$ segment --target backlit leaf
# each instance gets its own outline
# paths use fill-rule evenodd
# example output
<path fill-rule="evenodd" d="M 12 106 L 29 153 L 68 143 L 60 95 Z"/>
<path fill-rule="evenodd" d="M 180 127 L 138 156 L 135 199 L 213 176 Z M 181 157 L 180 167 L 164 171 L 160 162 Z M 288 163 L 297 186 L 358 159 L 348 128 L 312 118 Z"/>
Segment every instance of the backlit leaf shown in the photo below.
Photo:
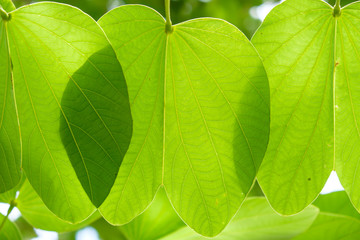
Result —
<path fill-rule="evenodd" d="M 360 211 L 360 153 L 360 104 L 360 42 L 360 2 L 356 2 L 342 9 L 342 13 L 337 22 L 336 49 L 336 54 L 335 89 L 335 161 L 335 168 L 341 183 L 345 190 L 348 194 L 353 205 Z"/>
<path fill-rule="evenodd" d="M 307 230 L 315 220 L 319 212 L 318 207 L 310 206 L 300 213 L 296 215 L 288 217 L 280 216 L 270 207 L 265 198 L 249 198 L 244 203 L 234 218 L 220 235 L 213 239 L 218 240 L 271 240 L 269 239 L 278 240 L 292 239 L 295 236 Z M 162 240 L 175 240 L 179 239 L 186 240 L 203 240 L 208 239 L 193 232 L 190 228 L 186 227 L 179 230 L 161 239 Z"/>
<path fill-rule="evenodd" d="M 15 187 L 8 191 L 0 194 L 0 202 L 10 204 L 14 199 L 15 201 L 16 197 L 17 193 L 23 184 L 26 178 L 23 174 L 22 177 L 19 182 Z"/>
<path fill-rule="evenodd" d="M 185 225 L 181 220 L 173 209 L 169 201 L 163 188 L 160 188 L 150 206 L 146 211 L 126 225 L 120 226 L 118 227 L 123 234 L 127 236 L 128 239 L 135 240 L 149 240 L 158 239 L 171 233 L 176 231 L 176 230 L 185 226 Z"/>
<path fill-rule="evenodd" d="M 134 130 L 131 144 L 119 171 L 119 175 L 109 196 L 100 209 L 105 218 L 113 224 L 125 224 L 143 211 L 150 203 L 160 185 L 164 186 L 173 206 L 184 221 L 198 232 L 207 236 L 217 235 L 226 226 L 241 204 L 254 181 L 255 175 L 260 164 L 267 144 L 269 127 L 269 102 L 267 78 L 258 54 L 245 36 L 234 26 L 222 20 L 209 18 L 192 20 L 173 26 L 173 32 L 165 33 L 165 22 L 162 16 L 150 8 L 138 5 L 126 5 L 111 11 L 98 21 L 109 38 L 123 67 L 129 90 L 129 95 L 134 124 Z"/>
<path fill-rule="evenodd" d="M 348 196 L 347 196 L 346 192 L 342 191 L 338 191 L 340 192 L 335 192 L 323 195 L 319 195 L 319 196 L 313 204 L 319 208 L 321 212 L 325 212 L 344 215 L 350 216 L 354 218 L 358 218 L 360 221 L 360 215 L 353 206 L 350 201 Z"/>
<path fill-rule="evenodd" d="M 287 0 L 273 9 L 255 35 L 252 41 L 262 57 L 269 77 L 271 101 L 271 131 L 269 145 L 262 165 L 259 171 L 259 182 L 271 204 L 277 211 L 283 214 L 293 214 L 302 210 L 315 199 L 323 187 L 332 169 L 336 170 L 342 184 L 356 207 L 360 210 L 360 173 L 357 166 L 360 162 L 360 136 L 358 119 L 360 115 L 360 86 L 359 82 L 360 70 L 360 3 L 356 2 L 342 9 L 340 17 L 333 15 L 333 7 L 320 0 Z"/>
<path fill-rule="evenodd" d="M 20 180 L 21 176 L 20 166 L 21 164 L 21 151 L 19 130 L 16 113 L 12 88 L 13 82 L 11 68 L 11 61 L 9 49 L 9 45 L 6 28 L 7 28 L 6 22 L 0 18 L 0 194 L 8 191 L 16 186 Z"/>
<path fill-rule="evenodd" d="M 309 229 L 305 232 L 292 239 L 295 240 L 317 240 L 321 239 L 332 240 L 337 240 L 341 239 L 348 240 L 358 240 L 360 233 L 360 221 L 357 219 L 343 215 L 332 214 L 328 213 L 323 213 L 321 212 L 318 216 L 315 221 Z"/>
<path fill-rule="evenodd" d="M 4 225 L 0 230 L 0 239 L 3 240 L 21 240 L 22 238 L 20 234 L 19 230 L 14 223 L 13 223 L 8 219 L 7 219 Z M 0 224 L 3 222 L 4 218 L 4 216 L 0 214 Z"/>
<path fill-rule="evenodd" d="M 0 4 L 1 6 L 5 11 L 10 12 L 16 9 L 15 8 L 15 7 L 12 1 L 13 0 L 0 0 Z"/>
<path fill-rule="evenodd" d="M 38 195 L 27 180 L 24 184 L 20 189 L 20 193 L 16 201 L 17 203 L 17 207 L 26 221 L 36 228 L 49 231 L 64 232 L 74 231 L 86 226 L 99 218 L 100 214 L 96 212 L 86 220 L 80 223 L 76 224 L 72 224 L 64 221 L 59 218 L 55 215 L 47 208 Z"/>
<path fill-rule="evenodd" d="M 13 61 L 13 77 L 23 145 L 23 167 L 31 184 L 49 209 L 61 218 L 74 223 L 84 220 L 95 210 L 92 204 L 99 206 L 109 193 L 117 174 L 121 162 L 130 141 L 132 126 L 127 91 L 121 67 L 103 32 L 93 19 L 77 9 L 66 5 L 53 3 L 39 3 L 20 8 L 12 12 L 10 20 L 6 22 L 10 44 L 11 57 Z"/>

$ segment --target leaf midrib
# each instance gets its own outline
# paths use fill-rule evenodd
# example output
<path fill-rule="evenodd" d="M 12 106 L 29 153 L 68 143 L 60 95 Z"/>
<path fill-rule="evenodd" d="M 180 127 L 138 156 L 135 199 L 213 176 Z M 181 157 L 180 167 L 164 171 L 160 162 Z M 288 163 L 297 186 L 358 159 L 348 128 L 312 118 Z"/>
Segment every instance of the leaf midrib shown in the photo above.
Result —
<path fill-rule="evenodd" d="M 290 116 L 289 120 L 286 121 L 287 123 L 285 128 L 282 133 L 282 137 L 277 147 L 276 148 L 276 152 L 273 158 L 271 159 L 276 159 L 279 152 L 279 149 L 284 139 L 290 123 L 299 104 L 300 103 L 305 91 L 309 84 L 308 83 L 310 80 L 310 76 L 307 80 L 305 85 L 302 91 L 301 92 L 301 96 L 300 96 L 294 109 L 294 110 Z M 306 47 L 305 50 L 297 59 L 299 59 L 303 57 L 308 49 L 312 46 L 316 39 L 316 37 L 314 37 L 309 43 Z M 317 33 L 316 32 L 315 36 L 319 36 L 323 29 L 323 27 L 321 27 Z M 327 21 L 322 25 L 325 26 L 328 21 Z M 331 24 L 330 23 L 327 32 L 330 28 Z M 297 61 L 301 61 L 299 60 L 298 60 L 295 62 L 295 66 Z M 313 74 L 314 69 L 313 67 L 312 72 Z M 315 61 L 318 61 L 318 57 L 317 60 Z M 297 170 L 295 171 L 298 171 L 298 167 Z M 325 39 L 324 41 L 326 40 L 326 37 Z M 324 42 L 323 43 L 324 46 Z"/>

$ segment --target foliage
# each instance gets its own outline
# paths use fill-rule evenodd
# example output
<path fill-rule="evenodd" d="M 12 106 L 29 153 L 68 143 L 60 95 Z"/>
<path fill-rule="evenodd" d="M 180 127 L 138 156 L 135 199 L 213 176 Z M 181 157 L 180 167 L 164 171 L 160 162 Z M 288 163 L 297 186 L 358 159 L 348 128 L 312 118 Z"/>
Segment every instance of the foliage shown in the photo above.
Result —
<path fill-rule="evenodd" d="M 278 212 L 285 214 L 293 214 L 299 212 L 312 202 L 318 195 L 332 170 L 335 169 L 343 185 L 355 207 L 359 209 L 360 192 L 357 187 L 360 180 L 360 174 L 358 168 L 360 150 L 356 146 L 360 144 L 359 126 L 358 119 L 360 115 L 358 104 L 360 97 L 357 91 L 360 71 L 359 38 L 360 29 L 357 15 L 360 11 L 360 2 L 354 3 L 342 9 L 340 14 L 333 16 L 334 11 L 329 5 L 321 1 L 303 0 L 300 8 L 297 0 L 288 0 L 274 8 L 252 39 L 255 46 L 264 60 L 264 64 L 268 74 L 271 92 L 271 134 L 266 154 L 258 176 L 260 184 L 269 201 Z"/>
<path fill-rule="evenodd" d="M 253 6 L 258 6 L 264 2 L 261 0 L 213 0 L 209 1 L 197 0 L 171 0 L 172 8 L 171 13 L 173 22 L 177 23 L 200 17 L 208 17 L 210 16 L 224 19 L 239 27 L 249 38 L 260 24 L 260 19 L 255 19 L 250 15 L 249 11 Z M 78 7 L 90 15 L 97 20 L 109 10 L 114 7 L 120 6 L 122 4 L 143 4 L 152 7 L 165 16 L 164 0 L 125 0 L 121 1 L 111 0 L 55 0 L 58 2 L 69 4 Z M 14 2 L 18 7 L 26 4 L 38 2 L 46 0 L 14 0 Z M 276 2 L 279 0 L 264 0 L 267 2 Z"/>
<path fill-rule="evenodd" d="M 144 6 L 128 5 L 111 11 L 98 21 L 109 38 L 123 67 L 128 87 L 134 125 L 132 141 L 116 182 L 109 196 L 99 210 L 106 219 L 113 224 L 124 224 L 143 211 L 153 198 L 160 185 L 164 186 L 173 205 L 183 220 L 198 232 L 210 236 L 217 235 L 226 225 L 236 212 L 251 186 L 264 153 L 268 135 L 268 85 L 266 75 L 259 57 L 254 49 L 244 35 L 231 25 L 223 21 L 214 19 L 201 19 L 185 22 L 175 26 L 170 32 L 164 32 L 165 21 L 158 13 Z M 239 97 L 246 94 L 246 98 Z"/>
<path fill-rule="evenodd" d="M 250 41 L 236 26 L 218 18 L 188 18 L 209 16 L 225 18 L 238 26 L 248 26 L 247 35 L 251 36 L 255 25 L 246 24 L 248 9 L 263 2 L 259 1 L 212 1 L 208 3 L 192 0 L 173 2 L 170 12 L 170 0 L 153 1 L 147 4 L 157 9 L 166 17 L 149 7 L 135 4 L 125 5 L 109 10 L 120 2 L 90 0 L 82 1 L 41 2 L 23 6 L 24 1 L 0 0 L 0 202 L 9 204 L 8 214 L 0 217 L 0 239 L 19 239 L 34 236 L 33 227 L 63 233 L 60 239 L 74 239 L 77 230 L 87 226 L 95 228 L 103 239 L 205 239 L 210 236 L 219 239 L 356 239 L 360 231 L 360 214 L 359 134 L 360 100 L 358 79 L 360 75 L 360 1 L 340 8 L 340 1 L 333 2 L 334 7 L 321 0 L 286 0 L 271 11 Z M 337 172 L 346 192 L 319 195 L 332 169 Z M 23 216 L 13 224 L 7 217 L 16 206 Z M 79 9 L 64 3 L 71 3 L 89 13 L 91 17 Z"/>

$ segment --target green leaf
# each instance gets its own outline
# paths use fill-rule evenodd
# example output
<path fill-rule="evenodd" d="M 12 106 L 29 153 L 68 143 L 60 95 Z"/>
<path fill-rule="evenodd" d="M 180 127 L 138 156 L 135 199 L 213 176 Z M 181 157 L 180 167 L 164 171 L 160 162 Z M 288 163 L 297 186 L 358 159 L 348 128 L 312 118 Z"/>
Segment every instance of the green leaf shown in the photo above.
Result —
<path fill-rule="evenodd" d="M 320 211 L 315 206 L 310 206 L 300 213 L 296 215 L 288 217 L 280 216 L 270 207 L 265 198 L 249 198 L 244 203 L 234 218 L 220 235 L 214 238 L 217 240 L 261 240 L 265 239 L 270 240 L 270 239 L 279 240 L 291 239 L 295 236 L 307 230 L 314 221 Z M 161 239 L 162 240 L 173 240 L 178 239 L 187 240 L 208 239 L 198 235 L 189 228 L 183 228 Z"/>
<path fill-rule="evenodd" d="M 26 178 L 23 174 L 19 182 L 15 187 L 8 191 L 0 194 L 0 202 L 6 203 L 9 204 L 13 201 L 17 199 L 16 198 L 17 193 L 23 184 Z"/>
<path fill-rule="evenodd" d="M 296 237 L 294 240 L 329 239 L 329 240 L 348 239 L 348 240 L 352 239 L 356 240 L 359 238 L 360 228 L 360 215 L 354 208 L 351 203 L 347 195 L 343 190 L 338 192 L 330 193 L 331 194 L 320 195 L 314 203 L 318 208 L 319 206 L 321 212 L 311 227 L 304 233 Z"/>
<path fill-rule="evenodd" d="M 337 65 L 335 74 L 335 148 L 336 170 L 342 185 L 349 196 L 351 201 L 357 210 L 360 211 L 360 171 L 359 167 L 360 161 L 360 121 L 360 109 L 359 105 L 360 101 L 360 96 L 359 92 L 360 86 L 359 80 L 360 68 L 360 2 L 357 2 L 342 9 L 341 17 L 338 18 L 337 24 L 336 47 L 336 63 Z"/>
<path fill-rule="evenodd" d="M 319 196 L 313 204 L 319 208 L 321 212 L 325 212 L 337 214 L 346 215 L 351 217 L 360 219 L 360 215 L 354 208 L 350 201 L 348 196 L 347 196 L 346 192 L 342 191 L 338 191 L 340 192 L 335 192 L 328 194 L 323 195 L 319 195 Z"/>
<path fill-rule="evenodd" d="M 13 223 L 8 219 L 6 219 L 6 221 L 4 225 L 0 230 L 0 239 L 3 240 L 21 240 L 22 238 L 20 234 L 19 230 L 14 223 Z M 4 216 L 0 214 L 0 226 L 4 219 L 5 218 Z"/>
<path fill-rule="evenodd" d="M 21 164 L 21 154 L 20 137 L 12 88 L 13 78 L 12 80 L 11 64 L 11 60 L 9 52 L 9 45 L 6 30 L 7 26 L 5 21 L 0 18 L 0 93 L 0 167 L 0 193 L 6 192 L 15 187 L 19 183 L 21 176 L 20 166 Z"/>
<path fill-rule="evenodd" d="M 15 6 L 11 0 L 0 0 L 0 7 L 2 7 L 5 11 L 10 12 L 16 9 Z"/>
<path fill-rule="evenodd" d="M 184 226 L 184 224 L 174 211 L 169 201 L 163 188 L 160 188 L 157 193 L 155 198 L 148 209 L 143 213 L 127 224 L 119 227 L 120 230 L 126 235 L 128 239 L 135 240 L 149 240 L 158 239 L 169 234 Z"/>
<path fill-rule="evenodd" d="M 10 190 L 4 193 L 0 194 L 0 202 L 3 203 L 8 203 L 8 204 L 13 200 L 15 200 L 16 196 L 17 189 L 14 189 Z"/>
<path fill-rule="evenodd" d="M 20 217 L 16 219 L 14 223 L 15 223 L 18 228 L 23 239 L 32 239 L 38 237 L 37 233 L 36 233 L 34 228 L 22 217 L 20 215 Z"/>
<path fill-rule="evenodd" d="M 226 226 L 241 204 L 254 181 L 255 175 L 263 157 L 268 138 L 269 124 L 269 102 L 267 77 L 258 54 L 248 40 L 237 28 L 222 20 L 208 18 L 188 21 L 174 26 L 172 33 L 165 33 L 165 21 L 157 12 L 144 6 L 136 5 L 129 5 L 120 7 L 107 13 L 99 22 L 110 40 L 123 67 L 129 90 L 129 95 L 134 124 L 134 130 L 131 144 L 119 171 L 119 175 L 109 196 L 100 209 L 104 217 L 113 224 L 125 224 L 143 211 L 150 203 L 160 185 L 164 186 L 173 206 L 184 221 L 198 232 L 207 236 L 215 236 Z"/>
<path fill-rule="evenodd" d="M 318 239 L 335 240 L 343 239 L 346 240 L 358 240 L 360 232 L 360 220 L 346 216 L 327 213 L 320 213 L 319 215 L 311 227 L 304 233 L 297 236 L 292 240 L 320 240 Z"/>
<path fill-rule="evenodd" d="M 111 225 L 105 220 L 102 218 L 100 218 L 100 219 L 91 224 L 90 226 L 94 228 L 98 232 L 100 239 L 104 239 L 105 240 L 109 239 L 109 240 L 113 239 L 120 240 L 129 240 L 129 239 L 125 237 L 123 233 L 120 231 L 119 227 L 115 227 Z"/>
<path fill-rule="evenodd" d="M 49 209 L 61 218 L 74 223 L 82 221 L 90 215 L 94 210 L 89 198 L 95 206 L 99 206 L 107 196 L 115 180 L 120 164 L 129 144 L 132 130 L 131 118 L 126 85 L 119 63 L 103 32 L 93 19 L 77 9 L 66 5 L 51 3 L 41 3 L 22 7 L 11 13 L 11 20 L 7 22 L 8 34 L 10 41 L 10 49 L 14 67 L 13 72 L 23 147 L 23 167 L 31 184 Z"/>
<path fill-rule="evenodd" d="M 34 227 L 40 229 L 49 231 L 64 232 L 74 231 L 82 228 L 88 225 L 99 218 L 100 214 L 96 212 L 86 220 L 78 224 L 72 224 L 64 221 L 59 218 L 50 211 L 45 205 L 29 183 L 30 182 L 26 181 L 20 190 L 20 193 L 17 200 L 17 207 L 21 213 L 24 218 Z"/>
<path fill-rule="evenodd" d="M 271 101 L 271 132 L 268 148 L 258 176 L 259 182 L 271 205 L 279 212 L 283 214 L 293 214 L 299 212 L 313 201 L 319 194 L 336 162 L 336 169 L 341 182 L 356 207 L 360 210 L 360 189 L 356 187 L 360 185 L 360 174 L 357 167 L 359 163 L 360 150 L 359 146 L 360 140 L 358 118 L 360 114 L 359 104 L 360 100 L 358 77 L 360 73 L 360 57 L 359 53 L 360 41 L 360 31 L 358 15 L 360 8 L 360 3 L 351 4 L 341 10 L 341 16 L 333 17 L 333 8 L 321 0 L 287 0 L 273 9 L 255 35 L 252 41 L 262 57 L 269 77 Z"/>

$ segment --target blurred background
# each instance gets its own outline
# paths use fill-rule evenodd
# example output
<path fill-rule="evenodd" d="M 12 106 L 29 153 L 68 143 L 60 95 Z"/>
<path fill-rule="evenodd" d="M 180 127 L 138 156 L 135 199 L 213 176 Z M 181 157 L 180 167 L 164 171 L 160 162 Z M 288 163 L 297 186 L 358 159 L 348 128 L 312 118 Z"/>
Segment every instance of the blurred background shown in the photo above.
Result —
<path fill-rule="evenodd" d="M 174 24 L 187 20 L 200 17 L 213 17 L 225 19 L 235 25 L 245 33 L 249 37 L 253 34 L 261 22 L 261 18 L 262 14 L 257 12 L 256 7 L 263 5 L 268 9 L 271 8 L 281 0 L 171 0 L 171 17 Z M 96 20 L 97 20 L 108 11 L 118 6 L 125 4 L 143 4 L 154 8 L 164 16 L 164 0 L 56 0 L 59 2 L 70 4 L 79 8 L 90 15 Z M 41 0 L 14 0 L 15 5 L 18 7 L 23 5 L 43 1 Z"/>
<path fill-rule="evenodd" d="M 259 26 L 269 11 L 282 0 L 171 0 L 171 16 L 173 24 L 199 17 L 212 17 L 224 19 L 237 26 L 249 39 Z M 81 9 L 97 20 L 108 11 L 121 5 L 128 4 L 143 4 L 154 8 L 164 16 L 164 0 L 56 0 L 56 2 L 61 2 L 75 6 Z M 36 2 L 40 2 L 45 0 L 13 0 L 13 1 L 17 7 Z M 354 2 L 354 0 L 342 0 L 341 3 L 344 6 L 349 3 Z M 336 0 L 327 0 L 333 6 Z"/>
<path fill-rule="evenodd" d="M 271 9 L 281 2 L 281 0 L 171 0 L 171 17 L 174 24 L 191 19 L 201 17 L 214 17 L 226 20 L 235 25 L 250 39 L 253 34 Z M 48 240 L 83 240 L 114 239 L 124 239 L 121 232 L 115 227 L 110 226 L 103 220 L 99 220 L 91 224 L 90 226 L 75 232 L 66 233 L 58 235 L 56 232 L 50 232 L 34 229 L 21 217 L 19 212 L 15 209 L 10 216 L 10 219 L 16 222 L 22 233 L 25 239 Z M 110 10 L 121 5 L 128 4 L 143 4 L 151 7 L 155 9 L 164 16 L 164 0 L 58 0 L 58 2 L 69 4 L 77 7 L 81 9 L 97 20 L 103 15 Z M 342 186 L 334 172 L 330 177 L 322 193 L 327 193 L 342 190 Z M 24 5 L 43 1 L 41 0 L 13 0 L 17 8 Z M 6 214 L 8 204 L 0 204 L 0 212 Z M 342 0 L 340 5 L 345 6 L 355 0 Z M 255 189 L 256 195 L 261 195 L 261 189 Z M 328 0 L 329 4 L 334 5 L 335 0 Z"/>

